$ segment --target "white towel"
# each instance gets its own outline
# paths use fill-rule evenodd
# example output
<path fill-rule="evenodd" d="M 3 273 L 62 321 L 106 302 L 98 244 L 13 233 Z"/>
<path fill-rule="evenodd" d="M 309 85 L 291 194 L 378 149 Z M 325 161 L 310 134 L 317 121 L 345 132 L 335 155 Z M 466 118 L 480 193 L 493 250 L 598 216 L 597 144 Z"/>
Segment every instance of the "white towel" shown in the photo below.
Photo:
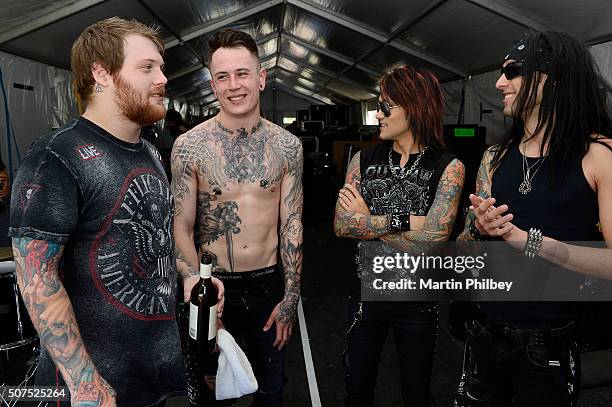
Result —
<path fill-rule="evenodd" d="M 220 350 L 216 380 L 216 399 L 219 400 L 237 398 L 254 392 L 259 388 L 251 366 L 246 356 L 234 339 L 231 334 L 224 329 L 219 329 L 217 333 L 217 343 Z"/>

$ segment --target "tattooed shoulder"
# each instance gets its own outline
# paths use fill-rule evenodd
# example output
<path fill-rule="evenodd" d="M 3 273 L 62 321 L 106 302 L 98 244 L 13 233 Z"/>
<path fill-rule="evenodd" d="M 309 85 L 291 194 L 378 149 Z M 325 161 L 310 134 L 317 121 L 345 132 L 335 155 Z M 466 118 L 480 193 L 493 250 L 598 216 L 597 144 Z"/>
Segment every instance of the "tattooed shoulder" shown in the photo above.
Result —
<path fill-rule="evenodd" d="M 208 142 L 210 137 L 208 129 L 205 122 L 178 137 L 173 146 L 173 159 L 199 166 L 205 161 L 212 158 L 212 155 L 208 146 Z"/>
<path fill-rule="evenodd" d="M 274 141 L 274 145 L 280 155 L 287 165 L 287 169 L 290 174 L 294 174 L 298 172 L 299 168 L 303 161 L 303 151 L 301 142 L 299 138 L 286 130 L 270 122 L 269 129 Z"/>

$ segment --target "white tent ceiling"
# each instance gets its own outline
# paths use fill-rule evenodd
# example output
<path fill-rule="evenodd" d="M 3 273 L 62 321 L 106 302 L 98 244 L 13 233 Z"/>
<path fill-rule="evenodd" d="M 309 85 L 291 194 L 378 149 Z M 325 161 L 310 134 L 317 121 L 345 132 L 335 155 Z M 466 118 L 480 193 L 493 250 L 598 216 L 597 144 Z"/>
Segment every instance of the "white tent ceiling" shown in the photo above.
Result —
<path fill-rule="evenodd" d="M 269 72 L 269 80 L 289 92 L 325 103 L 349 104 L 376 97 L 376 79 L 392 64 L 402 62 L 430 68 L 444 83 L 497 68 L 507 49 L 528 29 L 555 29 L 571 32 L 590 45 L 612 41 L 612 0 L 299 0 L 0 0 L 0 50 L 69 70 L 69 53 L 72 42 L 84 27 L 96 21 L 113 16 L 159 25 L 167 48 L 165 57 L 169 82 L 167 88 L 168 95 L 204 105 L 216 102 L 208 82 L 209 74 L 205 67 L 208 37 L 221 28 L 230 27 L 248 31 L 258 43 L 263 64 Z"/>

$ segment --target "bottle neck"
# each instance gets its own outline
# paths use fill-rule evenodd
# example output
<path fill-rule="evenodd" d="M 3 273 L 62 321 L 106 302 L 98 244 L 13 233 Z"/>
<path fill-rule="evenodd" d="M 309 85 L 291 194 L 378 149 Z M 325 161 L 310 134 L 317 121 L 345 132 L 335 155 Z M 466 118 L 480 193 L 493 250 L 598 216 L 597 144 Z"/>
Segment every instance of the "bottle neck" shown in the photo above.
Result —
<path fill-rule="evenodd" d="M 212 265 L 210 264 L 200 264 L 200 277 L 204 279 L 209 279 L 211 278 L 212 270 Z"/>

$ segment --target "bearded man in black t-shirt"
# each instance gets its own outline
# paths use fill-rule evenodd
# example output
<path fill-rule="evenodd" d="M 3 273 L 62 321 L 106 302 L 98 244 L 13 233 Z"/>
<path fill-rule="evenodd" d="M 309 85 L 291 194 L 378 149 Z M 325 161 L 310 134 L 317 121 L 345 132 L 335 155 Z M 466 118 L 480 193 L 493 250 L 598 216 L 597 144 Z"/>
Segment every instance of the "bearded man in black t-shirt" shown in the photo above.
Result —
<path fill-rule="evenodd" d="M 65 385 L 69 388 L 72 406 L 160 406 L 168 397 L 185 393 L 183 361 L 175 315 L 176 283 L 176 265 L 173 253 L 173 200 L 159 153 L 151 144 L 139 137 L 141 126 L 149 125 L 164 117 L 163 95 L 167 80 L 163 73 L 163 44 L 156 31 L 138 22 L 111 18 L 87 27 L 72 46 L 72 63 L 78 92 L 87 105 L 85 113 L 79 118 L 33 143 L 22 163 L 13 186 L 10 234 L 12 238 L 18 282 L 27 308 L 41 341 L 41 354 L 35 384 L 41 386 Z"/>

